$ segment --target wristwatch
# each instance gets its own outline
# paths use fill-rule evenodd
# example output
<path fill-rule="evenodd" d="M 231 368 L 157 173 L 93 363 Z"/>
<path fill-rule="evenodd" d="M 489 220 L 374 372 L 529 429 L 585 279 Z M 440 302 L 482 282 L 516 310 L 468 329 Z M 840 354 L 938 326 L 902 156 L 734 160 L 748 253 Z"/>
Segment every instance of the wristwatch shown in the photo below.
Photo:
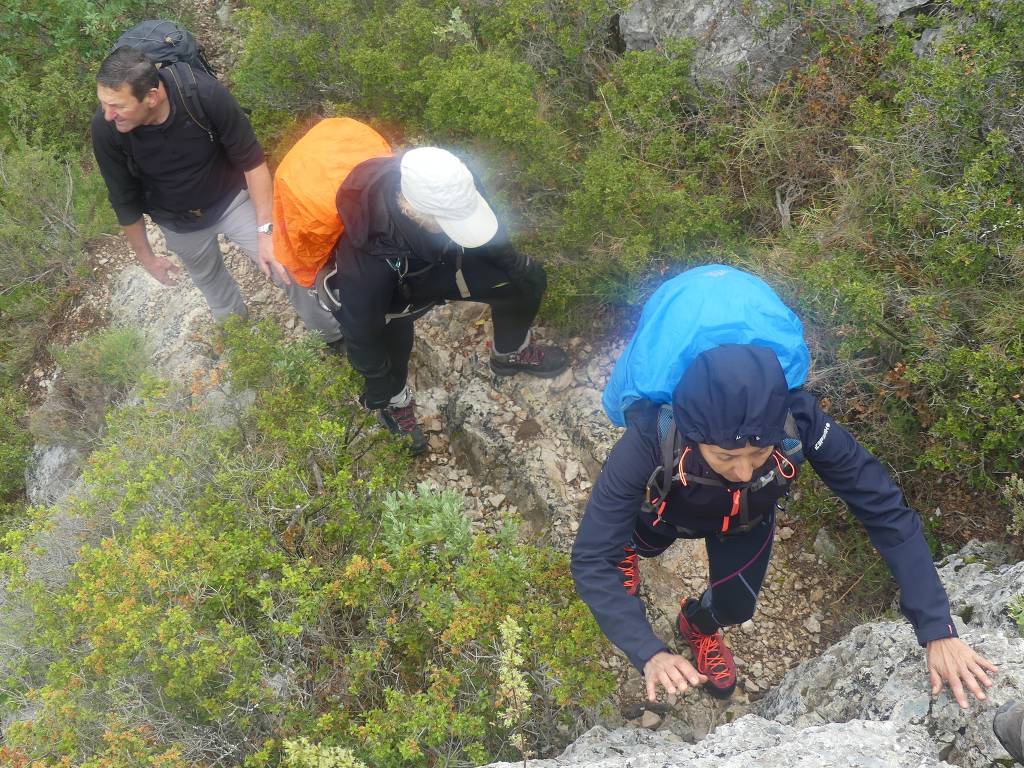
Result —
<path fill-rule="evenodd" d="M 260 234 L 272 234 L 273 228 L 272 222 L 268 222 L 258 226 L 256 231 Z"/>

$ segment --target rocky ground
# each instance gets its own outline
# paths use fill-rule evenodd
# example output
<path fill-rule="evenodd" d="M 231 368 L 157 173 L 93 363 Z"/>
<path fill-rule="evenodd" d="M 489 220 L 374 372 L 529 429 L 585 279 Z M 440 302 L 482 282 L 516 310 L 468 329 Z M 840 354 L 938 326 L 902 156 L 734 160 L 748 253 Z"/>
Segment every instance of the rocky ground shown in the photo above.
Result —
<path fill-rule="evenodd" d="M 1002 703 L 1024 699 L 1024 639 L 1007 614 L 1010 600 L 1024 592 L 1024 562 L 1002 545 L 971 543 L 941 564 L 940 575 L 948 590 L 958 631 L 965 640 L 999 667 L 987 699 L 962 710 L 946 692 L 931 698 L 922 652 L 906 622 L 883 621 L 859 626 L 820 655 L 793 668 L 753 710 L 692 746 L 680 743 L 677 739 L 636 729 L 592 729 L 556 759 L 497 764 L 487 768 L 609 768 L 626 765 L 636 768 L 737 768 L 754 765 L 764 768 L 824 767 L 897 768 L 949 767 L 986 768 L 1013 764 L 992 733 L 992 714 Z"/>
<path fill-rule="evenodd" d="M 464 304 L 439 307 L 418 323 L 412 382 L 432 450 L 419 461 L 410 481 L 463 492 L 467 515 L 479 530 L 494 530 L 512 518 L 519 522 L 523 536 L 569 551 L 592 484 L 620 431 L 610 425 L 600 406 L 600 392 L 622 345 L 568 339 L 574 367 L 554 380 L 494 379 L 486 365 L 490 333 L 489 310 L 482 305 Z M 741 671 L 741 687 L 727 705 L 696 690 L 645 709 L 642 680 L 621 655 L 610 649 L 605 663 L 621 677 L 619 708 L 625 720 L 694 740 L 743 714 L 797 664 L 812 657 L 849 626 L 838 609 L 843 595 L 830 573 L 828 541 L 811 542 L 795 521 L 782 517 L 775 550 L 755 619 L 726 633 Z M 106 316 L 112 324 L 137 326 L 146 337 L 156 371 L 173 380 L 190 382 L 197 394 L 220 363 L 211 346 L 213 323 L 201 295 L 184 276 L 176 287 L 161 287 L 136 265 L 120 240 L 113 238 L 91 255 L 96 279 L 85 283 L 65 328 L 93 328 Z M 706 583 L 707 560 L 700 542 L 680 542 L 659 560 L 642 562 L 643 590 L 656 631 L 668 640 L 680 598 L 701 591 Z M 263 278 L 238 249 L 227 248 L 227 263 L 239 282 L 253 318 L 275 317 L 293 338 L 305 331 L 281 293 Z M 33 501 L 51 503 L 73 483 L 78 455 L 61 446 L 39 447 L 30 482 Z M 156 252 L 163 252 L 162 239 L 154 228 L 150 233 Z M 34 375 L 43 386 L 53 373 L 39 368 Z"/>

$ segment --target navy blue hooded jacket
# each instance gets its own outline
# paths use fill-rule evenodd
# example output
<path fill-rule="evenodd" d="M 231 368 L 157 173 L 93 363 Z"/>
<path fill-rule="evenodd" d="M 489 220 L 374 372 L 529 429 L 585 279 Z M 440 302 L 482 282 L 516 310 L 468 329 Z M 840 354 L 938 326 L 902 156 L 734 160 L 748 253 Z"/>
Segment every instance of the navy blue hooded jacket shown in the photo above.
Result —
<path fill-rule="evenodd" d="M 772 445 L 781 440 L 786 412 L 793 413 L 806 459 L 829 488 L 846 503 L 865 528 L 900 588 L 900 608 L 914 627 L 919 643 L 956 636 L 946 594 L 935 569 L 919 516 L 905 504 L 902 493 L 882 464 L 821 409 L 815 397 L 803 390 L 789 391 L 775 354 L 763 347 L 728 345 L 704 352 L 688 369 L 673 396 L 673 415 L 680 433 L 689 440 L 734 448 L 743 444 Z M 590 608 L 606 636 L 640 669 L 653 655 L 667 648 L 650 627 L 640 597 L 627 595 L 617 565 L 640 517 L 647 481 L 662 461 L 655 418 L 642 418 L 633 422 L 611 451 L 590 497 L 573 549 L 571 566 L 578 593 Z M 676 483 L 665 511 L 666 520 L 712 534 L 706 518 L 693 515 L 702 504 L 688 504 L 688 494 L 707 493 L 707 486 L 690 485 L 687 489 Z"/>

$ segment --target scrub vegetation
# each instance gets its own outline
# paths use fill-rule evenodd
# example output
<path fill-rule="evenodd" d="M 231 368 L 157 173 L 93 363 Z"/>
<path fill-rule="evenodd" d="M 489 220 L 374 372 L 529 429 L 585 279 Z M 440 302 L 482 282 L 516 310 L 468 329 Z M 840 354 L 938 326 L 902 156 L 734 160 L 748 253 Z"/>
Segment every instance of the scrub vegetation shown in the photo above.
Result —
<path fill-rule="evenodd" d="M 544 751 L 589 722 L 614 685 L 600 665 L 600 632 L 572 590 L 566 555 L 517 543 L 514 529 L 495 536 L 473 535 L 456 493 L 402 492 L 404 449 L 370 425 L 374 422 L 356 403 L 355 375 L 322 355 L 315 340 L 285 345 L 277 328 L 233 323 L 226 334 L 228 365 L 205 386 L 256 392 L 255 403 L 217 418 L 180 402 L 185 396 L 169 383 L 149 380 L 136 401 L 113 410 L 86 472 L 86 491 L 71 504 L 91 532 L 70 575 L 56 578 L 35 546 L 51 525 L 44 510 L 31 510 L 27 524 L 6 534 L 1 562 L 7 586 L 6 609 L 25 618 L 4 628 L 3 707 L 15 720 L 5 731 L 0 764 L 45 766 L 330 765 L 421 766 L 475 764 Z"/>
<path fill-rule="evenodd" d="M 926 522 L 937 555 L 975 536 L 1022 537 L 1024 441 L 1024 76 L 1019 57 L 1024 1 L 950 0 L 882 29 L 868 6 L 846 0 L 783 2 L 762 21 L 800 20 L 796 57 L 770 86 L 744 74 L 714 84 L 701 76 L 690 41 L 668 41 L 656 51 L 621 52 L 613 32 L 614 0 L 379 0 L 246 0 L 227 31 L 176 1 L 10 0 L 0 14 L 0 524 L 9 603 L 24 616 L 0 663 L 0 709 L 20 720 L 6 731 L 0 765 L 112 767 L 216 764 L 310 766 L 462 765 L 543 751 L 587 723 L 612 684 L 594 661 L 601 648 L 596 627 L 573 594 L 564 559 L 545 549 L 515 545 L 512 531 L 498 537 L 470 535 L 453 494 L 398 493 L 401 458 L 394 446 L 373 438 L 353 403 L 350 375 L 306 344 L 283 346 L 270 328 L 230 330 L 226 387 L 255 390 L 257 403 L 224 425 L 182 406 L 173 385 L 148 379 L 132 338 L 110 333 L 73 348 L 52 348 L 52 329 L 83 278 L 88 242 L 115 225 L 87 143 L 96 65 L 119 32 L 141 18 L 167 15 L 213 36 L 201 41 L 234 64 L 225 74 L 273 157 L 279 157 L 316 117 L 341 114 L 367 120 L 395 142 L 448 144 L 470 155 L 527 252 L 545 261 L 552 275 L 545 321 L 567 333 L 623 326 L 661 279 L 690 266 L 719 260 L 762 274 L 804 318 L 816 354 L 813 384 L 833 412 L 892 468 Z M 46 510 L 26 509 L 22 473 L 31 444 L 27 372 L 53 355 L 68 369 L 62 412 L 39 412 L 30 420 L 35 433 L 95 448 L 87 470 L 91 490 L 75 503 L 94 534 L 69 578 L 58 584 L 40 578 L 32 543 L 47 530 Z M 879 563 L 845 513 L 810 479 L 790 510 L 831 533 L 849 573 L 853 599 L 883 603 Z M 108 413 L 105 408 L 135 385 L 142 395 Z"/>

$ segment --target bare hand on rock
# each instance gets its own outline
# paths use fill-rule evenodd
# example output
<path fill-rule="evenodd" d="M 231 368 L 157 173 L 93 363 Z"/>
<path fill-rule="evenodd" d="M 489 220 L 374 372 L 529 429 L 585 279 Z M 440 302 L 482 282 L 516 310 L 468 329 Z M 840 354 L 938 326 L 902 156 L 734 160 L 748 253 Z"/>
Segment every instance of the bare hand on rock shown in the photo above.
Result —
<path fill-rule="evenodd" d="M 980 701 L 985 701 L 987 697 L 983 689 L 992 687 L 993 683 L 985 672 L 994 673 L 999 670 L 995 665 L 977 653 L 958 638 L 944 638 L 927 642 L 927 664 L 929 669 L 932 695 L 937 695 L 945 684 L 949 686 L 951 693 L 961 708 L 966 709 L 969 703 L 965 687 Z"/>
<path fill-rule="evenodd" d="M 152 277 L 165 286 L 172 286 L 176 284 L 178 276 L 180 273 L 180 267 L 172 261 L 166 258 L 158 256 L 154 256 L 151 260 L 144 260 L 140 259 L 141 264 Z"/>
<path fill-rule="evenodd" d="M 680 655 L 663 651 L 654 655 L 644 666 L 644 672 L 648 701 L 655 701 L 657 697 L 657 686 L 661 686 L 670 694 L 677 694 L 682 693 L 691 688 L 707 682 L 707 677 L 698 673 L 689 661 Z"/>

